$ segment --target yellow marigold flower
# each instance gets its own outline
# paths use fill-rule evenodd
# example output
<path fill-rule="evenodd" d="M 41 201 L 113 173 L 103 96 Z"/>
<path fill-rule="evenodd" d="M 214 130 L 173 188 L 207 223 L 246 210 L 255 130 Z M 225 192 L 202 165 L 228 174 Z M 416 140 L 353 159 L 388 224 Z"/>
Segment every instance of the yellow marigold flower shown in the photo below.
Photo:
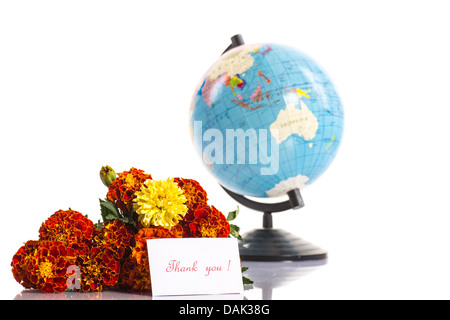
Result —
<path fill-rule="evenodd" d="M 135 209 L 138 215 L 139 222 L 145 227 L 156 226 L 160 226 L 169 229 L 173 226 L 177 225 L 179 220 L 185 215 L 188 209 L 186 205 L 184 204 L 187 200 L 182 189 L 174 181 L 174 180 L 170 178 L 166 180 L 146 180 L 139 190 L 135 194 L 136 198 L 133 200 Z"/>

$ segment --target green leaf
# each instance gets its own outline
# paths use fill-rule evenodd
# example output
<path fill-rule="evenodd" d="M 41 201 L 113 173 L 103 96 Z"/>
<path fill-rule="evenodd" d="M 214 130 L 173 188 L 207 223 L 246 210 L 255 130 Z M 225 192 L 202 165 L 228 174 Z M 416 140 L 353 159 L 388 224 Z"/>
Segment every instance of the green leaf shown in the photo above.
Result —
<path fill-rule="evenodd" d="M 248 284 L 246 285 L 252 284 L 255 282 L 253 281 L 248 278 L 244 276 L 242 276 L 243 283 L 244 285 Z M 248 270 L 248 267 L 242 267 L 241 270 L 242 274 L 243 273 Z"/>
<path fill-rule="evenodd" d="M 252 284 L 255 282 L 246 277 L 242 276 L 243 284 L 246 285 Z"/>
<path fill-rule="evenodd" d="M 121 217 L 119 210 L 113 202 L 107 199 L 103 200 L 99 198 L 101 209 L 101 215 L 103 219 L 103 222 L 107 222 L 105 221 L 110 220 L 120 219 Z"/>
<path fill-rule="evenodd" d="M 236 219 L 237 215 L 238 217 L 239 211 L 239 207 L 237 207 L 237 210 L 229 212 L 227 218 L 227 220 L 228 222 L 233 220 Z"/>
<path fill-rule="evenodd" d="M 118 218 L 114 215 L 109 213 L 107 215 L 106 213 L 105 220 L 114 220 Z"/>
<path fill-rule="evenodd" d="M 119 211 L 114 202 L 113 202 L 108 199 L 103 200 L 99 199 L 100 201 L 100 205 L 105 208 L 109 210 L 108 211 L 112 212 L 115 216 L 119 217 L 120 215 Z"/>
<path fill-rule="evenodd" d="M 130 222 L 129 218 L 125 216 L 125 217 L 120 218 L 118 219 L 124 222 L 124 223 L 129 224 Z"/>
<path fill-rule="evenodd" d="M 231 235 L 239 240 L 244 241 L 242 237 L 239 233 L 240 229 L 237 225 L 231 224 L 230 225 L 230 233 Z"/>
<path fill-rule="evenodd" d="M 240 227 L 236 225 L 232 224 L 230 224 L 230 230 L 234 231 L 238 233 L 239 233 L 240 229 Z"/>

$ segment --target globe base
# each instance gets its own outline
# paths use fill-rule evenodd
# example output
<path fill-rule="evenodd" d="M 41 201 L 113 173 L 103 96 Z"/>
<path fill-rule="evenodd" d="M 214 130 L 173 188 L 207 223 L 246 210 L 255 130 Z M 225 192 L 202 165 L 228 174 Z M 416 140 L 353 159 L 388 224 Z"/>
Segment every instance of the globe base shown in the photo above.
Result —
<path fill-rule="evenodd" d="M 321 248 L 286 231 L 278 229 L 263 228 L 265 229 L 255 229 L 243 235 L 244 241 L 239 242 L 240 259 L 247 261 L 297 261 L 320 260 L 327 258 L 327 252 Z"/>

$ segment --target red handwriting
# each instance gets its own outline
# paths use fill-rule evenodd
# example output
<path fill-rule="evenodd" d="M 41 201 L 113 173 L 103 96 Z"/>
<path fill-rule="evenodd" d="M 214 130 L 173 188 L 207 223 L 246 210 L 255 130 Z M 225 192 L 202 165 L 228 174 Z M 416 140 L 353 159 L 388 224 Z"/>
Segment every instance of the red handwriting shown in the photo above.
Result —
<path fill-rule="evenodd" d="M 205 276 L 209 276 L 210 274 L 210 272 L 217 271 L 222 271 L 222 267 L 220 266 L 207 266 L 206 268 L 206 272 Z"/>
<path fill-rule="evenodd" d="M 191 266 L 180 265 L 182 263 L 178 260 L 172 260 L 168 262 L 168 266 L 166 269 L 167 274 L 168 273 L 173 272 L 197 272 L 198 270 L 198 261 L 194 261 Z M 223 271 L 222 266 L 206 266 L 205 271 L 207 272 L 203 275 L 205 276 L 209 276 L 212 272 L 219 272 Z M 228 266 L 226 271 L 229 271 L 231 260 L 228 261 Z"/>
<path fill-rule="evenodd" d="M 166 272 L 197 272 L 197 261 L 194 261 L 192 267 L 180 266 L 180 261 L 176 260 L 171 260 L 169 263 L 168 267 L 166 268 Z"/>

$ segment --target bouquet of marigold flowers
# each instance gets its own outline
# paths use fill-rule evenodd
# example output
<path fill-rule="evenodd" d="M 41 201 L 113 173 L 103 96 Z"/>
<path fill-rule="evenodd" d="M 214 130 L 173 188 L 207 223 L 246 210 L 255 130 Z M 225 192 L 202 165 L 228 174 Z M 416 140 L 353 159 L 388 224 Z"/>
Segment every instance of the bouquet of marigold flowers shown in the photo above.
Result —
<path fill-rule="evenodd" d="M 230 212 L 227 217 L 217 209 L 207 203 L 207 193 L 196 180 L 181 178 L 169 178 L 165 180 L 153 180 L 151 175 L 135 167 L 117 174 L 110 166 L 103 166 L 100 172 L 100 178 L 108 189 L 106 198 L 100 202 L 102 220 L 94 223 L 85 215 L 71 209 L 57 211 L 41 224 L 39 231 L 39 239 L 27 241 L 14 255 L 11 263 L 13 276 L 23 287 L 38 289 L 44 292 L 62 292 L 67 290 L 84 291 L 99 291 L 109 288 L 115 288 L 131 290 L 151 290 L 151 282 L 146 244 L 147 239 L 168 238 L 235 237 L 241 239 L 238 226 L 228 223 L 236 218 L 238 210 Z M 249 279 L 243 277 L 244 283 L 252 283 Z"/>

